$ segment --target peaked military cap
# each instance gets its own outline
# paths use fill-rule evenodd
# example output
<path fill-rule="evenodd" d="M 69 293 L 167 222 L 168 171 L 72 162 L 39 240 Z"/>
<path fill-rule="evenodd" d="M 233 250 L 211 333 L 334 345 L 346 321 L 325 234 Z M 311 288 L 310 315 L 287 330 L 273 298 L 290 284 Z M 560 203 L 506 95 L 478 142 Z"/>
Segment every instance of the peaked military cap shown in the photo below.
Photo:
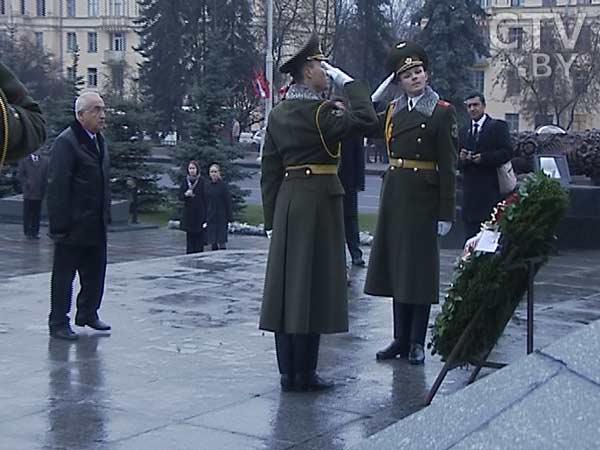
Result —
<path fill-rule="evenodd" d="M 428 59 L 425 51 L 421 46 L 414 42 L 401 41 L 392 47 L 389 52 L 385 62 L 386 70 L 399 74 L 414 67 L 421 66 L 427 71 Z"/>
<path fill-rule="evenodd" d="M 323 53 L 321 49 L 320 42 L 317 34 L 313 32 L 309 39 L 306 43 L 298 52 L 282 65 L 280 66 L 279 71 L 282 73 L 291 73 L 308 61 L 316 60 L 319 61 L 327 61 L 328 59 Z"/>

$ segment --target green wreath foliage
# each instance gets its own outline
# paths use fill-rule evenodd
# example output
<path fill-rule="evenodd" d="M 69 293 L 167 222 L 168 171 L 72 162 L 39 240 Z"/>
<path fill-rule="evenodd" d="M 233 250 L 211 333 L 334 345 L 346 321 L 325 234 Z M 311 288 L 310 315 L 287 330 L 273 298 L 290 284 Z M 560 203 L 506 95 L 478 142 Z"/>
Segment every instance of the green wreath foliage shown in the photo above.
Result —
<path fill-rule="evenodd" d="M 540 171 L 529 175 L 521 184 L 517 192 L 496 207 L 490 221 L 485 226 L 501 232 L 500 248 L 494 253 L 471 252 L 459 259 L 455 267 L 452 284 L 447 290 L 441 313 L 436 318 L 430 345 L 433 354 L 439 353 L 443 359 L 448 358 L 471 319 L 477 314 L 480 307 L 485 305 L 469 337 L 455 361 L 461 363 L 477 360 L 493 348 L 526 291 L 528 282 L 528 259 L 536 258 L 535 271 L 539 269 L 547 260 L 554 247 L 555 230 L 568 205 L 568 194 L 557 181 L 549 178 Z"/>

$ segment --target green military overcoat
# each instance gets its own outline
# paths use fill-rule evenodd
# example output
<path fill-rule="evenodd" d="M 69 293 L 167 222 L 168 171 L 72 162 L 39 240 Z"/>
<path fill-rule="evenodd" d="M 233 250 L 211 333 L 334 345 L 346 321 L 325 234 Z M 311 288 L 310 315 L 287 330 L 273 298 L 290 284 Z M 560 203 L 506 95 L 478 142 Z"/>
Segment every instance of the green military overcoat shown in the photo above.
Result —
<path fill-rule="evenodd" d="M 455 186 L 457 147 L 457 129 L 455 109 L 448 103 L 440 100 L 438 95 L 429 86 L 410 113 L 407 107 L 407 97 L 403 96 L 391 102 L 384 114 L 380 116 L 380 129 L 384 135 L 390 157 L 411 160 L 436 162 L 437 170 L 399 168 L 390 166 L 385 173 L 382 185 L 378 218 L 365 286 L 365 293 L 376 296 L 393 297 L 394 301 L 413 304 L 432 304 L 438 302 L 439 290 L 439 249 L 437 231 L 437 221 L 453 221 L 455 216 Z"/>
<path fill-rule="evenodd" d="M 42 145 L 46 138 L 45 122 L 39 105 L 30 97 L 26 88 L 4 64 L 0 63 L 0 162 L 4 157 L 7 162 L 15 161 L 35 151 Z"/>
<path fill-rule="evenodd" d="M 339 155 L 339 141 L 351 132 L 376 126 L 377 118 L 371 102 L 367 82 L 354 81 L 345 85 L 346 109 L 339 109 L 333 102 L 325 101 L 304 85 L 292 85 L 284 100 L 274 108 L 269 117 L 262 163 L 261 189 L 266 230 L 273 229 L 268 258 L 260 322 L 260 329 L 278 332 L 295 333 L 332 333 L 348 331 L 345 261 L 345 244 L 342 201 L 344 192 L 335 170 Z M 285 171 L 289 166 L 301 166 L 305 164 L 330 165 L 334 170 L 333 174 L 320 175 L 304 170 Z"/>

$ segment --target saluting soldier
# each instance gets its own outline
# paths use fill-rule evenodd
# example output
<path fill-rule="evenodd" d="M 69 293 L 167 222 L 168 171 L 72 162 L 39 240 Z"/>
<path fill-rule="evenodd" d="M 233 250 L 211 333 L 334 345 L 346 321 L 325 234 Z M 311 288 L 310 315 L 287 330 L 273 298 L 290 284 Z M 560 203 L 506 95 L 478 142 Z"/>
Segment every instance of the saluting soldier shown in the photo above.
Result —
<path fill-rule="evenodd" d="M 337 174 L 341 140 L 352 130 L 376 127 L 377 118 L 371 102 L 367 83 L 354 80 L 342 71 L 327 64 L 316 35 L 312 35 L 307 44 L 278 70 L 283 73 L 290 73 L 294 80 L 283 101 L 274 108 L 269 117 L 262 163 L 261 183 L 265 228 L 271 240 L 268 258 L 260 324 L 261 329 L 274 332 L 282 390 L 318 390 L 330 387 L 334 384 L 319 377 L 316 372 L 320 334 L 345 332 L 348 328 L 343 215 L 342 202 L 344 192 Z M 322 98 L 329 85 L 328 76 L 345 92 L 347 108 L 343 109 Z"/>
<path fill-rule="evenodd" d="M 8 67 L 0 62 L 0 168 L 7 162 L 13 162 L 35 151 L 42 145 L 46 138 L 45 122 L 40 107 L 29 95 L 25 87 Z"/>
<path fill-rule="evenodd" d="M 386 62 L 387 70 L 392 73 L 382 85 L 390 83 L 399 85 L 403 93 L 388 104 L 380 120 L 390 163 L 383 180 L 377 226 L 370 258 L 365 288 L 367 294 L 393 298 L 394 338 L 391 344 L 376 355 L 379 360 L 406 356 L 411 364 L 422 364 L 424 360 L 424 345 L 431 304 L 438 303 L 439 279 L 439 256 L 438 235 L 445 235 L 450 229 L 455 217 L 455 177 L 458 136 L 455 109 L 428 86 L 427 55 L 418 44 L 410 42 L 401 42 L 391 49 Z M 385 89 L 377 89 L 373 101 L 378 101 Z"/>

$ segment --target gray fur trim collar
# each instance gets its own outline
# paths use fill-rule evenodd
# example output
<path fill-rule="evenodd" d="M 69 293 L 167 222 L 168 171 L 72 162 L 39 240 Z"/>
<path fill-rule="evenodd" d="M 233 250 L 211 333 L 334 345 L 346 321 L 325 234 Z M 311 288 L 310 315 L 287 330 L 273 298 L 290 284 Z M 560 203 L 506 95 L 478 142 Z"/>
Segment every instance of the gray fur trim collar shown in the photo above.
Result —
<path fill-rule="evenodd" d="M 423 97 L 421 97 L 413 109 L 428 117 L 431 117 L 435 108 L 440 97 L 430 86 L 426 86 L 426 88 Z M 397 114 L 398 112 L 407 107 L 408 101 L 407 95 L 403 93 L 403 95 L 395 99 L 395 104 L 393 112 L 393 115 Z"/>
<path fill-rule="evenodd" d="M 290 86 L 290 87 L 285 96 L 285 100 L 323 100 L 323 97 L 307 86 L 302 84 L 294 84 Z"/>

